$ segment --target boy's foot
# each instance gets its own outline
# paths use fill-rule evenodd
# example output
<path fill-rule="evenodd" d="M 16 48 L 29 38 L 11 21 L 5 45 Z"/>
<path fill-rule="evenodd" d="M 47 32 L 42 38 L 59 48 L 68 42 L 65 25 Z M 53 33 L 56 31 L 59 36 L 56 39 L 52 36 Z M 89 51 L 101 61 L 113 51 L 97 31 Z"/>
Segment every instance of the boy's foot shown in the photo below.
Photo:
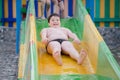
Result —
<path fill-rule="evenodd" d="M 83 60 L 85 59 L 87 55 L 85 50 L 82 49 L 80 53 L 80 57 L 78 61 L 78 64 L 82 64 Z"/>
<path fill-rule="evenodd" d="M 65 16 L 67 17 L 63 17 L 67 19 L 72 18 L 69 16 Z"/>
<path fill-rule="evenodd" d="M 58 65 L 62 65 L 62 61 L 61 54 L 58 52 L 57 52 L 53 54 L 53 57 L 58 64 Z"/>
<path fill-rule="evenodd" d="M 47 19 L 44 17 L 36 17 L 36 19 Z"/>
<path fill-rule="evenodd" d="M 43 16 L 41 17 L 39 18 L 41 19 L 47 19 Z"/>

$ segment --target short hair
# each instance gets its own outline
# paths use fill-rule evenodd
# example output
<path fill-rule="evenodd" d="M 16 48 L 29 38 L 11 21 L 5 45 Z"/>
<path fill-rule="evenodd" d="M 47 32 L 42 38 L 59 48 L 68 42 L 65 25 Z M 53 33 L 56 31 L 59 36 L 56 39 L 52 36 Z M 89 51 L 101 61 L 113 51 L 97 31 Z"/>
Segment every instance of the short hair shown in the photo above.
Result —
<path fill-rule="evenodd" d="M 60 18 L 60 15 L 56 13 L 51 14 L 48 18 L 48 24 L 50 21 L 51 17 L 55 16 Z"/>

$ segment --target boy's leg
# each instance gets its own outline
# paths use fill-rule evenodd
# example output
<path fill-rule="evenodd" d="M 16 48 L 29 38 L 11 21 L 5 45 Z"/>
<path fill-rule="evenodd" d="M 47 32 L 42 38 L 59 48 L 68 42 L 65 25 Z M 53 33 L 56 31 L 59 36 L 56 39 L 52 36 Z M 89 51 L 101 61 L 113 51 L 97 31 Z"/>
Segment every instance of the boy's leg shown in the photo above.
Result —
<path fill-rule="evenodd" d="M 68 15 L 68 0 L 64 0 L 64 17 L 67 17 Z"/>
<path fill-rule="evenodd" d="M 52 0 L 52 1 L 54 5 L 54 13 L 60 14 L 59 13 L 58 1 L 56 0 Z"/>
<path fill-rule="evenodd" d="M 73 18 L 75 16 L 75 12 L 76 0 L 73 0 Z"/>
<path fill-rule="evenodd" d="M 41 18 L 44 19 L 45 19 L 44 12 L 46 0 L 41 0 Z"/>
<path fill-rule="evenodd" d="M 62 51 L 65 52 L 65 53 L 70 55 L 70 57 L 76 60 L 78 64 L 81 64 L 85 58 L 86 56 L 85 50 L 84 52 L 82 49 L 82 52 L 78 53 L 76 49 L 74 47 L 72 43 L 68 41 L 64 41 L 62 44 Z"/>
<path fill-rule="evenodd" d="M 63 1 L 60 1 L 58 4 L 59 7 L 61 12 L 61 17 L 64 18 L 64 5 Z"/>
<path fill-rule="evenodd" d="M 60 65 L 62 65 L 61 50 L 61 46 L 60 43 L 56 41 L 53 41 L 49 43 L 47 47 L 47 49 L 48 53 L 52 54 L 54 59 L 55 59 L 56 62 Z"/>
<path fill-rule="evenodd" d="M 47 17 L 51 16 L 50 15 L 50 0 L 47 0 L 46 5 L 47 3 Z"/>

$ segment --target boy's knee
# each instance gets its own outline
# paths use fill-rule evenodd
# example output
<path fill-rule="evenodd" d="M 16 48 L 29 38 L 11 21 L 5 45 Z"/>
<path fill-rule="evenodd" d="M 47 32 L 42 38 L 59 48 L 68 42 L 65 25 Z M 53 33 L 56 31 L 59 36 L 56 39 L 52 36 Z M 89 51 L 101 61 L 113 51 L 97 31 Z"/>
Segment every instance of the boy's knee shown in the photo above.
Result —
<path fill-rule="evenodd" d="M 56 56 L 61 54 L 61 51 L 57 50 L 59 51 L 55 51 L 53 52 L 53 56 Z"/>

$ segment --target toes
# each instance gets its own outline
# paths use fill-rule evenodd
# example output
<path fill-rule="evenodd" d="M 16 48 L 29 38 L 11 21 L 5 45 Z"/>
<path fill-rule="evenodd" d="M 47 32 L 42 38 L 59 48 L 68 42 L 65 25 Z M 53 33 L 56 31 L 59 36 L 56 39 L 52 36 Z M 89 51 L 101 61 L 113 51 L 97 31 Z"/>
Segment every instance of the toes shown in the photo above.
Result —
<path fill-rule="evenodd" d="M 80 53 L 80 58 L 78 60 L 78 64 L 82 64 L 83 60 L 85 59 L 87 55 L 85 51 L 85 50 L 82 49 Z"/>

